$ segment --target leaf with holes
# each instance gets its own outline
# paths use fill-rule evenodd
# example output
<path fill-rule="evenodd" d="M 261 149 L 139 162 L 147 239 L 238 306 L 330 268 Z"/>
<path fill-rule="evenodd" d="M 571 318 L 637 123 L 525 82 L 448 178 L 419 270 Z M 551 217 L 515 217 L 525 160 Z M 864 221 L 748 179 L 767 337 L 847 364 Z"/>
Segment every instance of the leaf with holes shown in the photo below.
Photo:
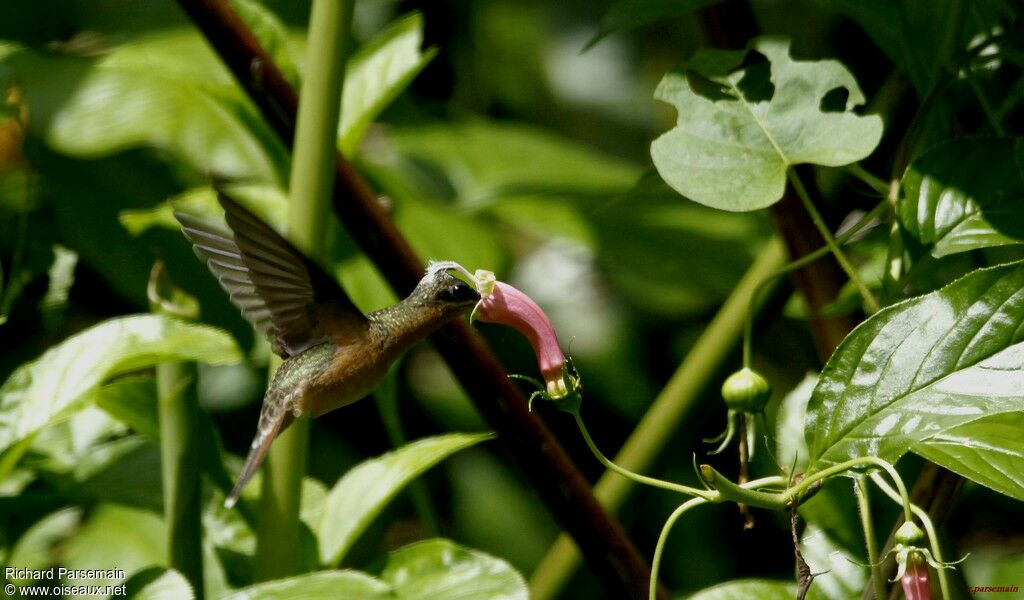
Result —
<path fill-rule="evenodd" d="M 932 256 L 939 257 L 980 248 L 1024 242 L 1024 180 L 1020 167 L 1024 162 L 1024 138 L 1001 137 L 997 138 L 967 138 L 955 140 L 933 148 L 912 163 L 903 177 L 904 198 L 899 201 L 897 215 L 903 231 L 926 247 L 930 247 Z"/>
<path fill-rule="evenodd" d="M 748 211 L 766 207 L 782 198 L 789 166 L 805 163 L 839 167 L 863 159 L 873 151 L 882 136 L 882 121 L 877 115 L 859 116 L 852 109 L 866 101 L 854 77 L 842 64 L 834 60 L 796 61 L 789 56 L 789 42 L 776 38 L 764 37 L 754 40 L 745 51 L 701 50 L 680 69 L 666 74 L 655 93 L 656 98 L 674 105 L 678 111 L 677 126 L 655 140 L 650 149 L 656 168 L 667 183 L 683 196 L 712 207 L 732 211 Z"/>
<path fill-rule="evenodd" d="M 875 456 L 894 462 L 915 444 L 985 416 L 1024 412 L 1024 305 L 1024 263 L 1019 262 L 974 272 L 935 292 L 896 304 L 880 311 L 856 328 L 840 345 L 824 369 L 808 406 L 807 431 L 811 473 L 858 456 Z M 999 444 L 998 436 L 988 437 L 984 430 L 975 432 L 979 444 Z"/>

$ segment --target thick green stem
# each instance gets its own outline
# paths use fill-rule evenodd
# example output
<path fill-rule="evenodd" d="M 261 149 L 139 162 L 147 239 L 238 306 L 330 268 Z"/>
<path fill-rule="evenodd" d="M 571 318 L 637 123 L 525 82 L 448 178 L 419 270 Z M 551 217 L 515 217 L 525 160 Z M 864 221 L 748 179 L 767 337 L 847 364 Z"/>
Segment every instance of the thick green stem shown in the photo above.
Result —
<path fill-rule="evenodd" d="M 884 578 L 881 570 L 877 544 L 871 512 L 869 492 L 865 476 L 861 475 L 856 478 L 854 483 L 860 519 L 864 535 L 868 561 L 870 566 L 872 582 L 876 600 L 886 600 L 886 587 Z"/>
<path fill-rule="evenodd" d="M 714 495 L 707 490 L 695 488 L 635 473 L 616 464 L 607 458 L 596 445 L 584 423 L 579 412 L 575 412 L 573 416 L 582 435 L 588 447 L 594 455 L 606 468 L 638 483 L 660 488 L 692 496 L 709 499 Z"/>
<path fill-rule="evenodd" d="M 195 363 L 171 363 L 158 365 L 156 369 L 164 508 L 167 536 L 168 565 L 180 572 L 190 583 L 198 600 L 204 597 L 201 526 L 200 469 L 199 409 L 196 388 L 197 371 Z"/>
<path fill-rule="evenodd" d="M 655 400 L 637 427 L 614 458 L 614 462 L 622 468 L 635 472 L 648 470 L 673 434 L 679 430 L 680 424 L 694 408 L 701 393 L 740 339 L 748 305 L 754 290 L 767 275 L 784 264 L 786 259 L 784 245 L 776 238 L 767 244 Z M 530 586 L 532 600 L 549 600 L 555 597 L 572 575 L 580 561 L 579 551 L 569 536 L 563 535 L 557 540 L 531 577 Z M 605 473 L 594 487 L 594 493 L 608 510 L 615 512 L 625 500 L 635 482 L 612 473 Z"/>
<path fill-rule="evenodd" d="M 838 262 L 860 294 L 868 311 L 873 313 L 879 310 L 880 306 L 877 300 L 861 278 L 859 274 L 844 253 L 813 203 L 806 189 L 803 185 L 799 177 L 793 169 L 788 169 L 787 175 L 793 187 L 819 232 Z"/>
<path fill-rule="evenodd" d="M 334 180 L 334 164 L 336 153 L 336 136 L 354 0 L 314 0 L 311 11 L 306 66 L 299 103 L 290 182 L 290 202 L 287 229 L 290 240 L 314 259 L 322 254 L 328 211 Z M 256 557 L 256 579 L 265 580 L 295 574 L 299 568 L 299 514 L 302 480 L 305 473 L 309 433 L 309 419 L 300 418 L 274 442 L 267 458 L 263 481 L 263 491 Z"/>

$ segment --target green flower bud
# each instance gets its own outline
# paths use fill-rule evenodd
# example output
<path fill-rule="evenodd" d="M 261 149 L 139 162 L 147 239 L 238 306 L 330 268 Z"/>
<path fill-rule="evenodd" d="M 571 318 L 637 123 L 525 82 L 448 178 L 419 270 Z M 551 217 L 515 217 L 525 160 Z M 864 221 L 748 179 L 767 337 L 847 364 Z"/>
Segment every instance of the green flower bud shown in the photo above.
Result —
<path fill-rule="evenodd" d="M 764 377 L 750 368 L 744 367 L 727 378 L 723 384 L 721 394 L 728 408 L 748 413 L 761 413 L 771 396 L 771 386 Z"/>
<path fill-rule="evenodd" d="M 895 538 L 896 543 L 905 546 L 919 546 L 923 543 L 924 537 L 923 531 L 913 521 L 907 521 L 896 531 Z"/>

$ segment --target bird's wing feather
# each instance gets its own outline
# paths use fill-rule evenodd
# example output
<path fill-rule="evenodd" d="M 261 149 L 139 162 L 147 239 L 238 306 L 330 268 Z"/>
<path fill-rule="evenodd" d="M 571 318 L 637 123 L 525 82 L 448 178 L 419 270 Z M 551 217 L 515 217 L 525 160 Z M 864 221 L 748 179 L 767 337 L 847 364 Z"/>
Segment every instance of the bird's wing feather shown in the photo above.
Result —
<path fill-rule="evenodd" d="M 235 304 L 256 329 L 267 335 L 276 353 L 284 357 L 293 356 L 326 340 L 325 322 L 330 321 L 333 327 L 364 326 L 366 319 L 332 278 L 285 239 L 236 201 L 219 190 L 218 197 L 225 210 L 229 233 L 201 219 L 178 212 L 174 213 L 196 253 L 207 265 Z"/>

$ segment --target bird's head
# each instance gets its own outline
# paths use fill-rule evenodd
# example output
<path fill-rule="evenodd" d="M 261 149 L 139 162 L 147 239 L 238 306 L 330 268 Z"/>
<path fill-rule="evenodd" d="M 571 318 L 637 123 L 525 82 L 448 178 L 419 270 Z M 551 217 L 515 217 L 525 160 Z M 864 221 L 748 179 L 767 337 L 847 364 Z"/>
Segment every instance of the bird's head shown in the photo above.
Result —
<path fill-rule="evenodd" d="M 444 314 L 452 315 L 462 312 L 474 306 L 482 298 L 474 285 L 456 277 L 452 274 L 453 268 L 447 267 L 448 263 L 438 263 L 431 266 L 411 294 L 409 298 L 415 305 L 440 309 Z"/>

